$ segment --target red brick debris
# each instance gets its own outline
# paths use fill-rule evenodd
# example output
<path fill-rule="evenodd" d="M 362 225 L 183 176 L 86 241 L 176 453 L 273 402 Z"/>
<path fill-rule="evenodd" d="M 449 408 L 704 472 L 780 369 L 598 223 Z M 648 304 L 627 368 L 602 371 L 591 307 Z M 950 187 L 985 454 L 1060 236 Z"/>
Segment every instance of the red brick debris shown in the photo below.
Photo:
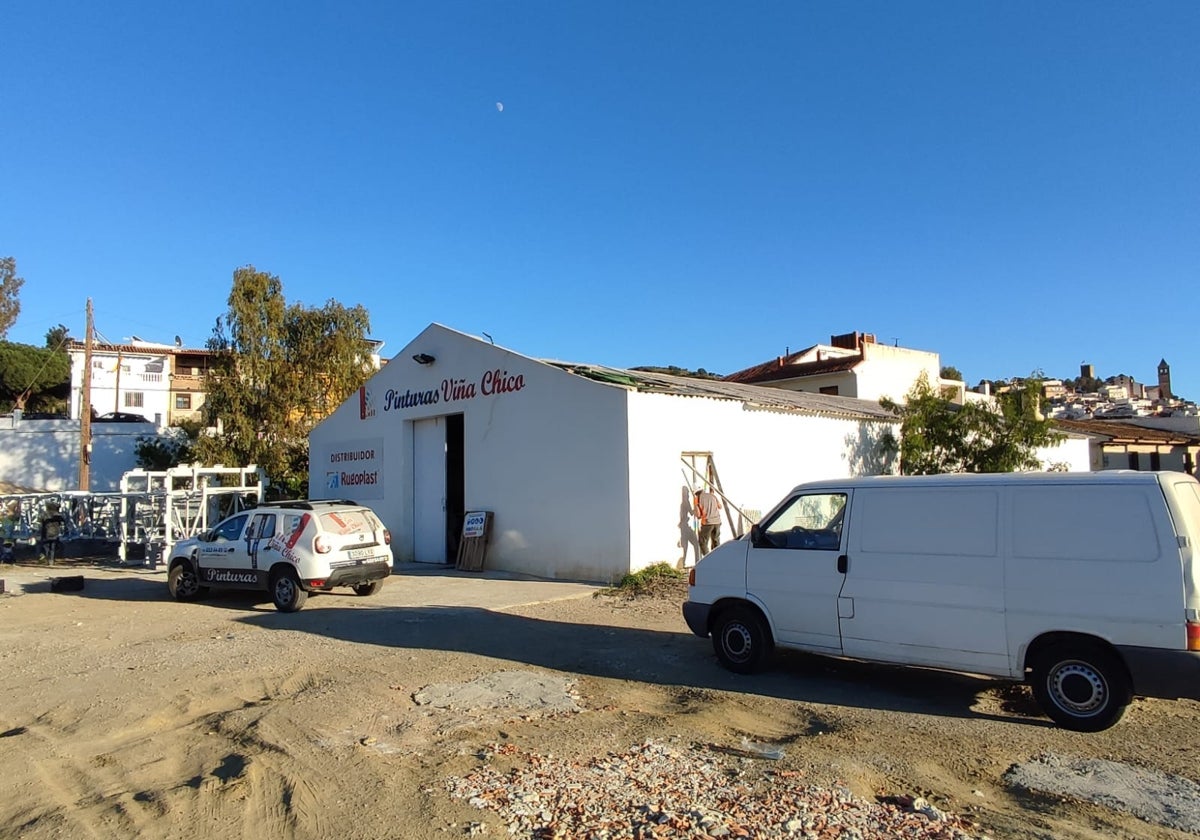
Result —
<path fill-rule="evenodd" d="M 686 751 L 652 740 L 625 752 L 578 762 L 539 755 L 510 744 L 490 744 L 483 753 L 485 762 L 498 755 L 524 763 L 506 772 L 486 764 L 462 777 L 450 777 L 445 784 L 451 796 L 498 815 L 505 827 L 494 833 L 545 840 L 611 840 L 663 838 L 787 838 L 791 840 L 890 840 L 910 838 L 925 840 L 973 840 L 967 829 L 976 827 L 968 821 L 933 808 L 925 800 L 899 797 L 881 803 L 854 797 L 848 789 L 798 785 L 796 771 L 747 772 L 753 760 L 730 762 L 703 745 Z M 471 834 L 488 834 L 486 822 L 470 827 Z"/>

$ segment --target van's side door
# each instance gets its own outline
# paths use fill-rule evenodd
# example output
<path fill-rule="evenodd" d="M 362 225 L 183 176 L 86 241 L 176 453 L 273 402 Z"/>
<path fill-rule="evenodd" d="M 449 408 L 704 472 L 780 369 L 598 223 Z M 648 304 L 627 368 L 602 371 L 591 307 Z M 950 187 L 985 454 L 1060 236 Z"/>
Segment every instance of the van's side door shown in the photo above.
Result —
<path fill-rule="evenodd" d="M 848 572 L 842 592 L 842 639 L 844 655 L 874 660 L 942 667 L 992 674 L 1009 674 L 1005 618 L 1005 571 L 1001 551 L 1000 521 L 1002 494 L 997 486 L 963 486 L 885 487 L 858 488 L 847 542 Z"/>
<path fill-rule="evenodd" d="M 747 551 L 746 592 L 766 610 L 778 642 L 826 652 L 841 652 L 838 610 L 838 597 L 844 580 L 843 523 L 849 511 L 850 491 L 825 491 L 798 495 L 789 500 L 757 527 L 758 538 Z"/>

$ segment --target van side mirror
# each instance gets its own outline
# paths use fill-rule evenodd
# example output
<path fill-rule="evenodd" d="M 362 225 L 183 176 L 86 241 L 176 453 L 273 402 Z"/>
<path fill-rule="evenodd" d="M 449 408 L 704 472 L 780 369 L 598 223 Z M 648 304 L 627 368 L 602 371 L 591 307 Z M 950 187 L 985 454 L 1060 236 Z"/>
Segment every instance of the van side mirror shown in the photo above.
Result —
<path fill-rule="evenodd" d="M 750 533 L 750 540 L 752 545 L 756 546 L 760 543 L 761 535 L 761 529 L 759 523 L 755 523 L 751 526 Z"/>

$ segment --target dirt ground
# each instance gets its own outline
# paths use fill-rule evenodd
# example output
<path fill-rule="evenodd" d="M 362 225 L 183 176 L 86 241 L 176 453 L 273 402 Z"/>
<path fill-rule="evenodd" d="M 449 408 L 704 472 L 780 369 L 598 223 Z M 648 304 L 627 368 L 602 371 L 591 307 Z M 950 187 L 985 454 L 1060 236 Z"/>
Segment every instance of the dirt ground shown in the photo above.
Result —
<path fill-rule="evenodd" d="M 690 635 L 680 616 L 681 585 L 634 599 L 587 595 L 502 609 L 405 604 L 406 574 L 395 575 L 372 599 L 338 594 L 312 598 L 302 612 L 284 616 L 252 595 L 222 595 L 187 605 L 168 600 L 163 570 L 113 569 L 78 562 L 72 568 L 0 567 L 7 587 L 0 608 L 0 836 L 38 838 L 440 838 L 471 835 L 510 836 L 503 818 L 449 794 L 449 782 L 490 764 L 509 771 L 533 755 L 584 761 L 652 741 L 716 755 L 746 779 L 800 779 L 807 785 L 842 785 L 861 798 L 923 796 L 936 808 L 962 816 L 973 836 L 1000 838 L 1180 838 L 1190 836 L 1103 806 L 1015 789 L 1003 777 L 1011 766 L 1044 755 L 1099 759 L 1195 778 L 1200 737 L 1200 703 L 1138 699 L 1118 726 L 1093 736 L 1058 730 L 1039 714 L 1024 689 L 977 678 L 781 654 L 767 673 L 748 677 L 729 674 L 717 664 L 708 641 Z M 50 592 L 50 576 L 84 574 L 83 592 Z M 509 681 L 518 677 L 546 689 L 532 704 Z M 783 754 L 775 760 L 756 756 L 763 748 Z"/>

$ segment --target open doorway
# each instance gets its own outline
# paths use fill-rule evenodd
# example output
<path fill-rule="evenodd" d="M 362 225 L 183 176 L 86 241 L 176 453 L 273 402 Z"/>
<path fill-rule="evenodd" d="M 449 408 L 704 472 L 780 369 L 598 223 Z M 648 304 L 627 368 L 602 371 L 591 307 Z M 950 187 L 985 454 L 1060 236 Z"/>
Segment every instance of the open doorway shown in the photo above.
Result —
<path fill-rule="evenodd" d="M 464 415 L 460 413 L 446 416 L 446 562 L 453 564 L 456 560 L 465 514 L 465 461 L 464 438 Z"/>

